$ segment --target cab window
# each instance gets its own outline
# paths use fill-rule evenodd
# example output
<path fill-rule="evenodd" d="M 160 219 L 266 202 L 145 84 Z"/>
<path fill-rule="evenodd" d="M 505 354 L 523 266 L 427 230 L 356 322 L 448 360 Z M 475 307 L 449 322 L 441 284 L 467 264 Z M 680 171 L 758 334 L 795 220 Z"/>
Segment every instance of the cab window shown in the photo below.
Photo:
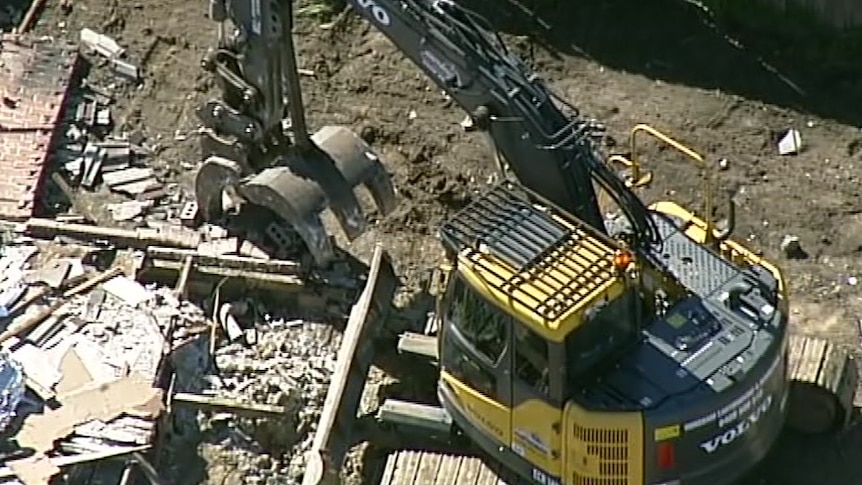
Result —
<path fill-rule="evenodd" d="M 466 284 L 459 278 L 455 283 L 450 307 L 449 318 L 454 324 L 462 335 L 468 340 L 477 351 L 491 363 L 497 363 L 505 348 L 508 322 L 509 318 L 505 313 L 473 291 L 469 290 Z"/>
<path fill-rule="evenodd" d="M 510 366 L 509 360 L 503 361 L 506 354 L 506 346 L 511 320 L 509 316 L 479 295 L 458 278 L 454 281 L 449 308 L 445 318 L 452 326 L 455 334 L 442 349 L 443 361 L 447 363 L 447 371 L 473 389 L 492 399 L 499 400 L 504 398 L 503 383 L 497 380 L 501 368 Z"/>
<path fill-rule="evenodd" d="M 549 368 L 549 355 L 548 342 L 536 333 L 521 325 L 515 325 L 514 331 L 515 339 L 515 376 L 541 395 L 550 397 Z"/>
<path fill-rule="evenodd" d="M 605 305 L 585 315 L 583 324 L 566 338 L 566 370 L 570 381 L 581 381 L 595 366 L 624 350 L 627 344 L 638 338 L 640 330 L 638 307 L 640 300 L 637 292 L 633 287 Z"/>

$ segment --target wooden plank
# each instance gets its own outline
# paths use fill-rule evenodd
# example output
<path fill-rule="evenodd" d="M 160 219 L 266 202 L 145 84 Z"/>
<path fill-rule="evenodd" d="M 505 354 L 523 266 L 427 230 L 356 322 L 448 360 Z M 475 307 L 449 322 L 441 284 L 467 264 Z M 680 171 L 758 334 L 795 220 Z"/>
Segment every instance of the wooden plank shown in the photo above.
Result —
<path fill-rule="evenodd" d="M 497 474 L 480 459 L 469 456 L 464 456 L 426 451 L 403 450 L 389 454 L 378 485 L 507 485 Z"/>
<path fill-rule="evenodd" d="M 378 485 L 389 485 L 395 482 L 393 480 L 399 457 L 399 453 L 395 452 L 396 453 L 390 453 L 387 457 L 386 463 L 380 480 Z"/>
<path fill-rule="evenodd" d="M 99 461 L 131 454 L 136 452 L 148 450 L 151 446 L 149 445 L 129 447 L 114 447 L 108 448 L 103 451 L 47 458 L 51 465 L 59 467 L 64 467 L 83 463 Z M 4 466 L 0 469 L 0 479 L 12 478 L 16 477 L 16 474 L 10 467 Z"/>
<path fill-rule="evenodd" d="M 229 399 L 185 393 L 176 393 L 171 398 L 172 406 L 186 405 L 190 407 L 218 412 L 223 412 L 250 417 L 276 418 L 286 415 L 286 409 L 282 406 L 263 404 L 247 403 L 243 403 Z"/>
<path fill-rule="evenodd" d="M 442 458 L 441 453 L 427 452 L 423 452 L 417 475 L 414 481 L 415 485 L 431 485 L 435 482 Z"/>
<path fill-rule="evenodd" d="M 464 457 L 459 472 L 458 477 L 455 483 L 459 485 L 476 485 L 482 463 L 478 458 Z"/>
<path fill-rule="evenodd" d="M 806 340 L 804 337 L 796 336 L 791 335 L 789 344 L 788 371 L 788 375 L 792 376 L 795 375 L 800 363 Z"/>
<path fill-rule="evenodd" d="M 458 475 L 462 461 L 462 456 L 448 455 L 443 455 L 441 463 L 438 470 L 437 476 L 434 482 L 434 485 L 453 485 L 457 484 L 456 479 Z"/>
<path fill-rule="evenodd" d="M 405 458 L 399 471 L 401 472 L 401 481 L 396 483 L 406 485 L 414 483 L 418 470 L 422 454 L 423 453 L 419 451 L 408 450 L 403 452 Z"/>
<path fill-rule="evenodd" d="M 824 350 L 821 369 L 815 383 L 833 392 L 837 392 L 842 382 L 845 358 L 844 352 L 833 344 L 827 343 Z"/>
<path fill-rule="evenodd" d="M 814 383 L 817 382 L 817 378 L 821 365 L 825 348 L 826 341 L 821 339 L 807 338 L 804 350 L 800 358 L 799 366 L 795 374 L 791 376 L 794 379 L 801 381 Z"/>
<path fill-rule="evenodd" d="M 480 471 L 479 477 L 477 481 L 477 485 L 497 485 L 500 480 L 496 473 L 489 467 L 483 463 L 484 465 Z"/>

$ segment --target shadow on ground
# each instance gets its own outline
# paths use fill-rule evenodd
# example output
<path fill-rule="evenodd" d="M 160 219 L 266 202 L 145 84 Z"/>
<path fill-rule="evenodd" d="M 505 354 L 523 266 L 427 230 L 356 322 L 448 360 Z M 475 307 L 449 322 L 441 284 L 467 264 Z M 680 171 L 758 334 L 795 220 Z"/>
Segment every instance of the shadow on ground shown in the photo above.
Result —
<path fill-rule="evenodd" d="M 705 10 L 688 0 L 606 0 L 599 2 L 580 2 L 556 0 L 521 0 L 536 18 L 531 21 L 524 11 L 508 3 L 488 0 L 462 0 L 463 4 L 486 16 L 500 31 L 529 36 L 555 53 L 588 58 L 607 67 L 669 82 L 722 91 L 855 125 L 862 124 L 862 72 L 858 34 L 833 32 L 814 24 L 810 17 L 798 12 L 780 16 L 764 8 L 751 6 L 751 2 L 745 2 L 745 16 L 737 11 L 724 10 L 716 14 Z"/>
<path fill-rule="evenodd" d="M 0 2 L 0 31 L 9 32 L 19 25 L 19 23 L 32 4 L 32 0 L 4 0 Z"/>

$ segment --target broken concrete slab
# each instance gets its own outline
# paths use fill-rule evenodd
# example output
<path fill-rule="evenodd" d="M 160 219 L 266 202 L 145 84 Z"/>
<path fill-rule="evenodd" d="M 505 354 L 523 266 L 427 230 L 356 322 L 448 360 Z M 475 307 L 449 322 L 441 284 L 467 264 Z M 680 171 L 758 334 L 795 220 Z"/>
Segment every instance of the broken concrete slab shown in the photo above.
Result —
<path fill-rule="evenodd" d="M 104 174 L 103 175 L 103 180 L 105 184 L 111 187 L 137 182 L 153 177 L 153 173 L 152 169 L 144 167 L 134 167 L 127 169 Z"/>
<path fill-rule="evenodd" d="M 156 296 L 139 283 L 124 276 L 117 276 L 104 282 L 101 286 L 103 290 L 132 307 L 136 307 Z"/>
<path fill-rule="evenodd" d="M 197 253 L 201 255 L 215 257 L 219 256 L 236 254 L 239 248 L 239 240 L 235 237 L 230 237 L 232 238 L 219 239 L 203 242 L 197 247 Z"/>
<path fill-rule="evenodd" d="M 58 261 L 52 261 L 45 266 L 30 273 L 26 276 L 25 281 L 29 283 L 43 283 L 52 288 L 59 288 L 69 278 L 73 266 L 71 262 L 67 260 L 62 260 Z"/>
<path fill-rule="evenodd" d="M 95 52 L 109 59 L 118 57 L 124 53 L 124 49 L 112 38 L 94 31 L 88 28 L 85 28 L 80 31 L 80 41 L 82 45 Z"/>
<path fill-rule="evenodd" d="M 109 204 L 107 208 L 115 221 L 126 221 L 131 220 L 139 216 L 143 215 L 145 211 L 153 205 L 153 201 L 138 201 L 134 200 L 113 204 Z"/>
<path fill-rule="evenodd" d="M 780 155 L 791 155 L 798 154 L 802 148 L 802 140 L 800 132 L 794 129 L 790 129 L 782 136 L 778 144 L 778 150 Z"/>
<path fill-rule="evenodd" d="M 12 358 L 21 365 L 25 375 L 28 379 L 32 379 L 40 388 L 53 392 L 55 385 L 59 382 L 62 377 L 57 364 L 53 362 L 47 353 L 39 347 L 25 341 L 17 341 L 14 346 L 10 346 L 9 353 Z"/>
<path fill-rule="evenodd" d="M 161 184 L 153 178 L 148 178 L 143 180 L 133 182 L 120 185 L 116 185 L 110 188 L 114 192 L 120 193 L 137 198 L 138 195 L 148 192 L 154 191 L 161 187 Z"/>

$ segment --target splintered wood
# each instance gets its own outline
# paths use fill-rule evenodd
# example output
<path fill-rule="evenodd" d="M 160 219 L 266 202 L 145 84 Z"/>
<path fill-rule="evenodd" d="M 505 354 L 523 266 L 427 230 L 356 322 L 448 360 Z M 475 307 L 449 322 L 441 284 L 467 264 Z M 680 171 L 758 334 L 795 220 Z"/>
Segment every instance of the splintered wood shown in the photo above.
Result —
<path fill-rule="evenodd" d="M 789 346 L 788 373 L 792 379 L 790 393 L 787 424 L 798 431 L 811 434 L 826 432 L 846 424 L 850 417 L 857 383 L 858 369 L 855 361 L 847 351 L 824 339 L 800 336 L 791 336 Z"/>
<path fill-rule="evenodd" d="M 480 458 L 425 451 L 404 450 L 390 453 L 383 474 L 379 485 L 508 485 L 501 479 Z"/>

